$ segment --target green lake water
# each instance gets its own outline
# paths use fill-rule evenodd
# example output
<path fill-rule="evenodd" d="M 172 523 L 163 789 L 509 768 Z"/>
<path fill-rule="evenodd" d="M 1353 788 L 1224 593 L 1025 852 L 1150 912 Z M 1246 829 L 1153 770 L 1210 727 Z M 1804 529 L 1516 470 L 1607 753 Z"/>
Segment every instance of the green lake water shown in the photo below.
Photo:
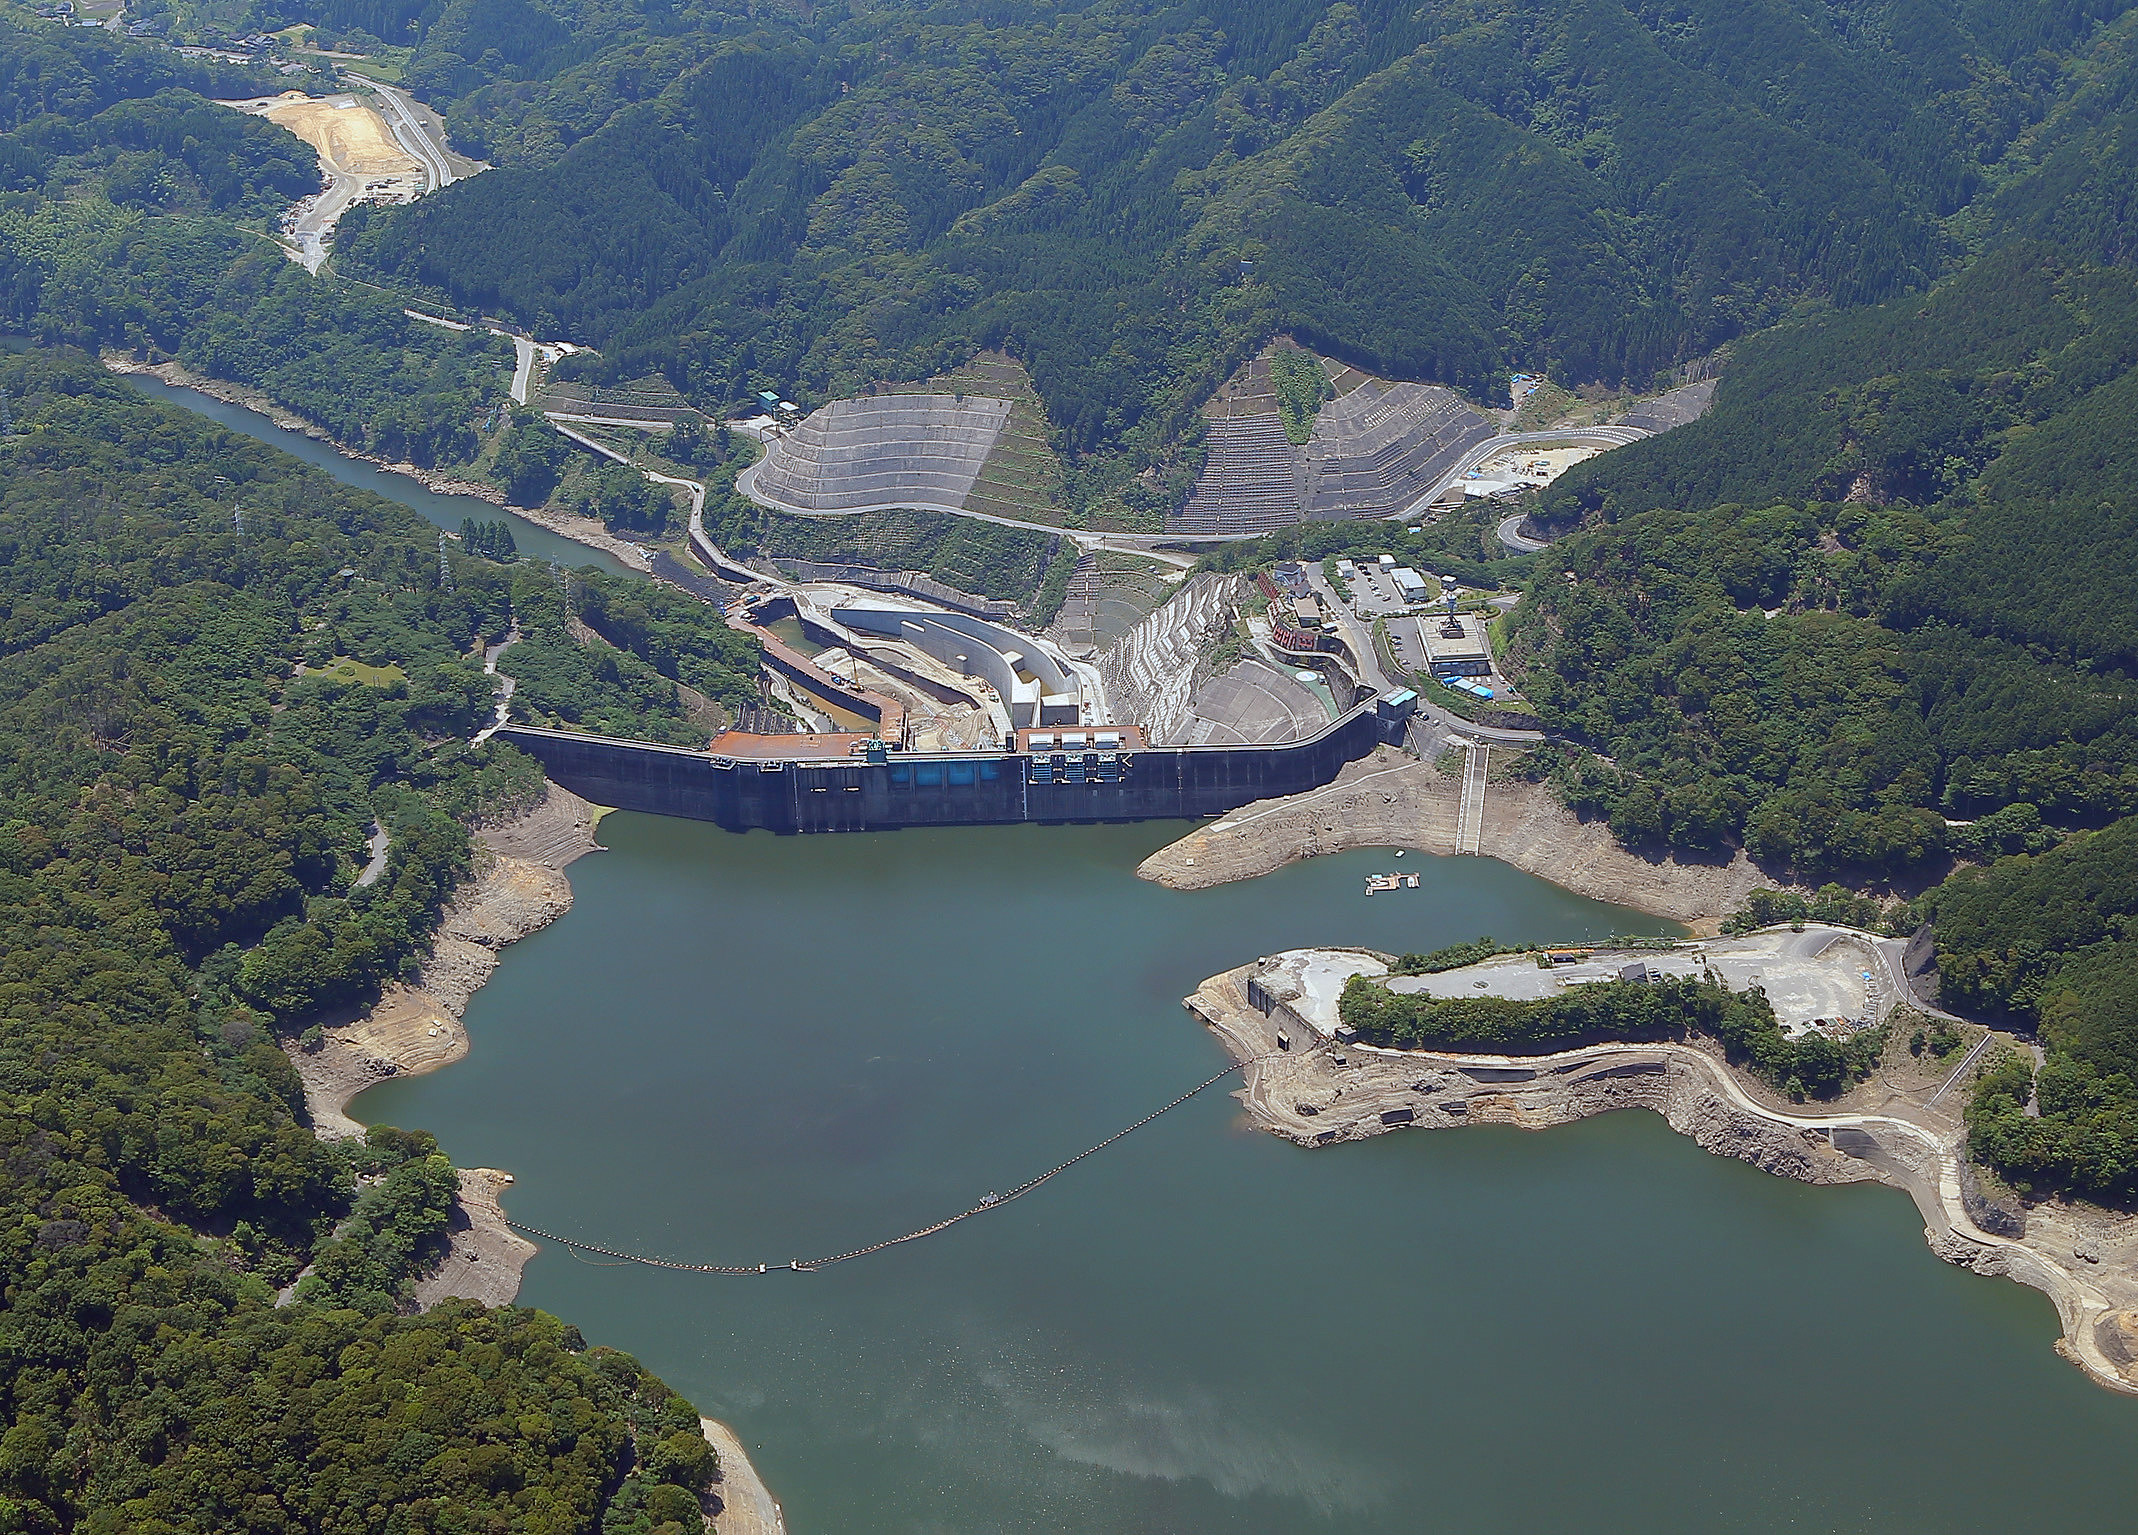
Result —
<path fill-rule="evenodd" d="M 281 427 L 264 414 L 182 386 L 172 385 L 150 375 L 128 374 L 123 381 L 147 397 L 186 409 L 300 458 L 346 484 L 375 493 L 408 506 L 439 527 L 457 533 L 464 519 L 504 521 L 511 527 L 517 552 L 524 557 L 557 561 L 575 569 L 589 564 L 612 574 L 644 575 L 607 553 L 569 539 L 523 517 L 475 496 L 434 493 L 409 475 L 390 473 L 364 460 L 354 459 L 324 442 Z"/>
<path fill-rule="evenodd" d="M 1907 1196 L 1888 1188 L 1811 1189 L 1702 1152 L 1650 1114 L 1617 1114 L 1539 1135 L 1495 1127 L 1392 1135 L 1312 1152 L 1248 1130 L 1216 1087 L 1033 1194 L 929 1239 L 822 1273 L 723 1278 L 594 1265 L 549 1248 L 530 1263 L 522 1297 L 627 1350 L 739 1431 L 799 1535 L 1005 1531 L 1865 1531 L 2110 1531 L 2127 1527 L 2138 1402 L 2102 1391 L 2049 1350 L 2058 1324 L 2046 1297 L 1937 1262 Z M 815 1257 L 926 1225 L 1112 1134 L 1226 1062 L 1177 1000 L 1213 971 L 1304 942 L 1421 950 L 1484 933 L 1540 941 L 1655 927 L 1485 860 L 1350 853 L 1194 895 L 1137 882 L 1134 863 L 1181 827 L 997 827 L 790 839 L 622 814 L 602 822 L 607 851 L 572 864 L 575 910 L 512 950 L 465 1020 L 476 1050 L 461 1066 L 363 1094 L 357 1113 L 434 1130 L 458 1162 L 511 1168 L 513 1215 L 591 1240 L 719 1264 Z M 495 510 L 362 465 L 244 409 L 137 377 L 142 392 L 199 411 L 452 527 Z M 578 563 L 610 560 L 515 519 L 521 552 Z M 1363 900 L 1362 873 L 1420 869 L 1427 889 Z"/>
<path fill-rule="evenodd" d="M 1538 1134 L 1484 1127 L 1306 1151 L 1248 1129 L 1221 1085 L 1019 1201 L 925 1240 L 822 1273 L 721 1279 L 591 1263 L 547 1247 L 529 1267 L 522 1297 L 631 1352 L 740 1433 L 798 1535 L 875 1531 L 2072 1531 L 2124 1527 L 2138 1405 L 2095 1387 L 2053 1354 L 2054 1311 L 2040 1294 L 1939 1263 L 1906 1196 L 1880 1186 L 1810 1189 L 1707 1154 L 1641 1112 Z M 1491 862 L 1348 853 L 1209 892 L 1173 893 L 1134 879 L 1134 864 L 1181 826 L 985 828 L 787 839 L 621 814 L 601 826 L 610 849 L 574 864 L 575 910 L 512 950 L 466 1014 L 474 1053 L 451 1070 L 366 1093 L 359 1115 L 433 1129 L 457 1161 L 512 1170 L 515 1216 L 608 1245 L 715 1263 L 778 1262 L 844 1250 L 929 1223 L 1111 1134 L 1225 1063 L 1179 1002 L 1204 976 L 1283 947 L 1326 941 L 1425 949 L 1480 933 L 1535 941 L 1658 928 Z M 1423 890 L 1363 899 L 1366 870 L 1420 870 Z"/>
<path fill-rule="evenodd" d="M 716 1278 L 589 1264 L 547 1247 L 530 1266 L 522 1296 L 643 1360 L 742 1435 L 798 1535 L 899 1532 L 1641 1531 L 2080 1532 L 2127 1528 L 2138 1403 L 2098 1389 L 2051 1351 L 2056 1316 L 2044 1296 L 1939 1263 L 1906 1196 L 1877 1186 L 1811 1189 L 1702 1152 L 1644 1112 L 1534 1134 L 1487 1126 L 1306 1151 L 1248 1129 L 1218 1087 L 1017 1202 L 928 1239 L 819 1274 Z M 467 1012 L 474 1053 L 451 1070 L 367 1092 L 356 1113 L 434 1130 L 457 1161 L 515 1172 L 508 1208 L 536 1226 L 702 1262 L 774 1262 L 844 1250 L 934 1221 L 1110 1135 L 1224 1064 L 1223 1052 L 1178 1004 L 1202 977 L 1280 948 L 1322 942 L 1423 949 L 1479 935 L 1538 941 L 1658 928 L 1488 861 L 1343 854 L 1207 893 L 1164 892 L 1131 871 L 1181 826 L 987 828 L 783 839 L 621 814 L 602 822 L 607 850 L 573 865 L 574 911 L 516 947 Z M 145 393 L 197 410 L 454 527 L 487 503 L 437 495 L 209 397 L 136 378 Z M 608 565 L 606 558 L 515 519 L 524 553 Z M 1418 869 L 1428 888 L 1364 900 L 1363 873 Z"/>

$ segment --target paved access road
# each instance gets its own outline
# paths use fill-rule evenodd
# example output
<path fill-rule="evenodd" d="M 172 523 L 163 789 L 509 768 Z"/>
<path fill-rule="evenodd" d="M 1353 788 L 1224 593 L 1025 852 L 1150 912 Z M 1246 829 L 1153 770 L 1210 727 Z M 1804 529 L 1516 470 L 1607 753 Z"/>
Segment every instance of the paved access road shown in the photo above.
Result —
<path fill-rule="evenodd" d="M 1548 543 L 1520 534 L 1519 528 L 1527 514 L 1518 512 L 1501 520 L 1498 525 L 1497 535 L 1502 545 L 1517 554 L 1538 552 L 1548 547 Z"/>
<path fill-rule="evenodd" d="M 431 191 L 442 189 L 460 178 L 453 170 L 445 147 L 423 123 L 410 98 L 395 88 L 373 81 L 372 87 L 387 106 L 387 117 L 397 139 L 424 167 Z"/>

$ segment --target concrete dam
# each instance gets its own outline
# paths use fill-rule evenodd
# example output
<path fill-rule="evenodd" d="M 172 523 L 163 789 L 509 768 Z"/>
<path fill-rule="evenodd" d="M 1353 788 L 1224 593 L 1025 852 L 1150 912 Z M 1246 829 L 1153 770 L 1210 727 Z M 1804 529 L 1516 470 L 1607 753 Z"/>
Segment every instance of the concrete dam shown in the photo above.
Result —
<path fill-rule="evenodd" d="M 1255 800 L 1299 793 L 1322 786 L 1381 741 L 1400 742 L 1415 704 L 1411 694 L 1394 693 L 1360 703 L 1310 739 L 1270 746 L 1145 747 L 1131 752 L 1078 749 L 907 754 L 875 748 L 847 757 L 727 757 L 711 752 L 520 725 L 507 725 L 496 734 L 540 761 L 551 780 L 594 802 L 622 809 L 708 821 L 734 831 L 765 829 L 783 833 L 886 830 L 905 827 L 1033 822 L 1058 823 L 1201 818 L 1230 811 Z"/>

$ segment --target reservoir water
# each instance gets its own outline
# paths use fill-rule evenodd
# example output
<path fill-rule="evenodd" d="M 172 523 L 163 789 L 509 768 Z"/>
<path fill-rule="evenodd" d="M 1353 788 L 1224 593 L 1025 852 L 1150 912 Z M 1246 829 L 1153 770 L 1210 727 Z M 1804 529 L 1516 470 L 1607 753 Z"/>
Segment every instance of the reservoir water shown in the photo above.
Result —
<path fill-rule="evenodd" d="M 1939 1263 L 1906 1196 L 1881 1187 L 1808 1188 L 1705 1153 L 1640 1112 L 1533 1135 L 1502 1128 L 1405 1134 L 1310 1152 L 1247 1129 L 1220 1086 L 1019 1201 L 928 1239 L 819 1274 L 710 1279 L 540 1253 L 521 1297 L 638 1356 L 743 1437 L 798 1535 L 870 1531 L 1994 1531 L 2117 1527 L 2128 1514 L 2127 1464 L 2138 1404 L 2095 1387 L 2053 1354 L 2054 1310 L 2040 1294 Z M 617 814 L 601 824 L 608 850 L 574 864 L 575 910 L 513 950 L 466 1015 L 474 1053 L 445 1073 L 379 1087 L 357 1101 L 362 1118 L 432 1128 L 457 1162 L 512 1170 L 511 1212 L 544 1228 L 697 1262 L 777 1262 L 847 1249 L 926 1224 L 1110 1134 L 1225 1063 L 1178 1002 L 1202 977 L 1281 947 L 1324 941 L 1418 950 L 1479 934 L 1534 941 L 1657 927 L 1487 861 L 1344 854 L 1209 892 L 1173 893 L 1134 879 L 1133 865 L 1181 826 L 1021 827 L 788 838 Z M 1424 890 L 1363 899 L 1364 871 L 1418 869 Z"/>
<path fill-rule="evenodd" d="M 613 574 L 640 574 L 613 556 L 567 538 L 478 497 L 435 493 L 410 476 L 391 473 L 340 452 L 329 444 L 281 427 L 261 413 L 149 375 L 127 374 L 124 381 L 145 395 L 198 413 L 240 433 L 275 446 L 323 470 L 341 482 L 405 504 L 441 528 L 458 533 L 463 519 L 504 520 L 510 525 L 519 554 L 576 567 L 590 564 Z"/>
<path fill-rule="evenodd" d="M 565 1315 L 593 1341 L 627 1348 L 741 1434 L 799 1535 L 865 1532 L 1677 1531 L 1993 1532 L 2124 1528 L 2138 1402 L 2102 1391 L 2054 1355 L 2055 1311 L 2038 1293 L 1941 1264 L 1905 1195 L 1879 1187 L 1810 1189 L 1704 1153 L 1647 1113 L 1620 1114 L 1536 1135 L 1500 1128 L 1395 1135 L 1310 1153 L 1245 1128 L 1220 1086 L 1020 1201 L 929 1239 L 818 1274 L 718 1279 L 588 1263 L 549 1247 L 530 1265 L 521 1300 Z M 1657 927 L 1487 861 L 1344 854 L 1206 893 L 1172 893 L 1133 879 L 1134 863 L 1181 827 L 990 828 L 784 839 L 620 814 L 601 823 L 608 850 L 574 864 L 575 910 L 510 952 L 467 1013 L 474 1053 L 453 1069 L 364 1094 L 359 1115 L 432 1129 L 457 1161 L 512 1170 L 511 1212 L 541 1227 L 700 1262 L 773 1262 L 846 1249 L 931 1222 L 1111 1134 L 1225 1063 L 1178 1002 L 1204 976 L 1279 948 L 1323 941 L 1417 950 L 1479 935 L 1542 940 Z M 197 410 L 454 527 L 495 508 L 430 492 L 212 398 L 137 378 L 144 392 Z M 522 550 L 576 564 L 602 556 L 515 520 Z M 1364 900 L 1362 873 L 1400 866 L 1426 875 L 1426 889 Z"/>

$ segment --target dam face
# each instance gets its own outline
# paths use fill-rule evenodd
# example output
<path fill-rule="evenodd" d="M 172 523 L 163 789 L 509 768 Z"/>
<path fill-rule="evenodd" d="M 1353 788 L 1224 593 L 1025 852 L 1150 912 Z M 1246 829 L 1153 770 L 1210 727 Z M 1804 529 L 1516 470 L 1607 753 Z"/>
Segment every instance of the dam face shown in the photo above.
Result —
<path fill-rule="evenodd" d="M 1383 739 L 1399 740 L 1410 710 L 1381 701 L 1362 704 L 1308 740 L 1279 746 L 1148 748 L 1118 757 L 1118 777 L 1067 781 L 1029 753 L 890 754 L 882 763 L 853 758 L 770 760 L 729 759 L 702 751 L 524 726 L 507 726 L 496 734 L 540 761 L 551 780 L 591 801 L 616 808 L 713 822 L 729 830 L 767 829 L 777 832 L 874 831 L 914 826 L 1196 818 L 1224 813 L 1255 800 L 1298 793 L 1321 786 Z"/>

